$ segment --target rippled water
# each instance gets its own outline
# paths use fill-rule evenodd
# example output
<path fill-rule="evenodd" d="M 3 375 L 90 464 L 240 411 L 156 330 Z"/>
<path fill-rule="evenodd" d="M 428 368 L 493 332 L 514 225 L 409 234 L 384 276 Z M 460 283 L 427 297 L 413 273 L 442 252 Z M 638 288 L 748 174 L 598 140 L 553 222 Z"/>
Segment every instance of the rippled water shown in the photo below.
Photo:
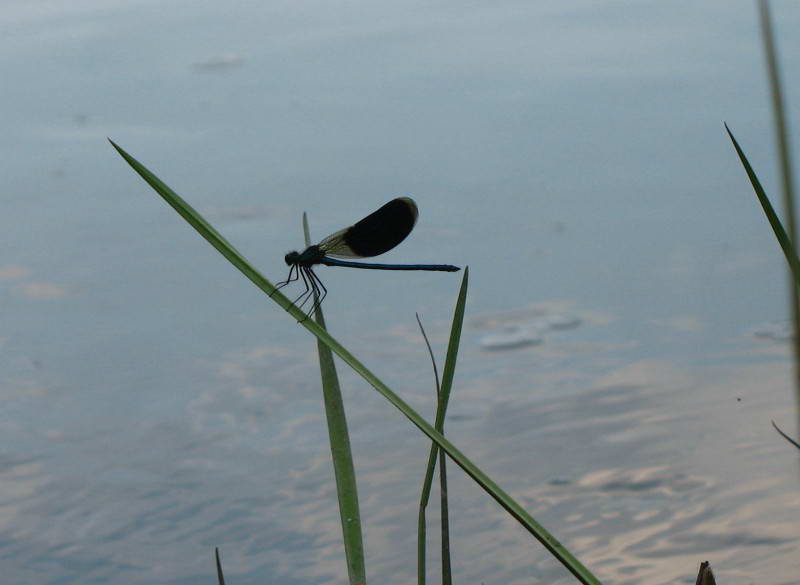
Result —
<path fill-rule="evenodd" d="M 125 166 L 104 139 L 110 135 L 187 198 L 274 281 L 285 277 L 284 253 L 301 245 L 300 214 L 307 209 L 316 238 L 345 226 L 396 195 L 412 193 L 422 211 L 416 231 L 386 261 L 469 264 L 471 280 L 466 323 L 446 432 L 454 442 L 522 503 L 606 584 L 692 583 L 700 561 L 709 559 L 721 584 L 796 583 L 800 510 L 796 453 L 772 430 L 770 419 L 794 434 L 783 261 L 723 132 L 721 119 L 729 122 L 774 194 L 769 112 L 754 8 L 749 2 L 421 4 L 231 3 L 227 5 L 133 1 L 59 3 L 7 1 L 0 19 L 6 124 L 0 143 L 5 164 L 0 267 L 0 556 L 8 583 L 213 583 L 213 547 L 220 546 L 229 583 L 342 583 L 346 577 L 313 340 L 210 249 Z M 360 274 L 323 266 L 331 332 L 418 410 L 433 417 L 434 393 L 428 356 L 413 317 L 419 310 L 441 360 L 460 274 Z M 414 582 L 417 504 L 429 443 L 364 382 L 340 367 L 358 474 L 370 582 Z M 454 466 L 449 474 L 454 572 L 458 583 L 568 583 L 573 579 Z M 774 4 L 789 96 L 800 62 L 795 4 Z M 437 577 L 438 543 L 431 527 L 430 579 Z"/>

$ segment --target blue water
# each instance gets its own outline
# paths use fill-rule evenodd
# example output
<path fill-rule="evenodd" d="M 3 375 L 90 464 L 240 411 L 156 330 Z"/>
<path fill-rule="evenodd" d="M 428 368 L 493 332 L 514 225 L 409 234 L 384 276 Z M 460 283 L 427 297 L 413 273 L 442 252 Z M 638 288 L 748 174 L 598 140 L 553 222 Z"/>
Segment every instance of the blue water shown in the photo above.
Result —
<path fill-rule="evenodd" d="M 414 235 L 380 261 L 470 265 L 467 317 L 447 433 L 607 583 L 690 583 L 700 560 L 710 560 L 722 584 L 791 583 L 798 572 L 797 456 L 770 428 L 770 418 L 794 433 L 789 352 L 785 340 L 763 335 L 786 320 L 784 263 L 722 127 L 727 120 L 776 201 L 778 191 L 769 104 L 755 6 L 749 2 L 398 3 L 100 2 L 59 3 L 6 0 L 0 17 L 3 198 L 0 269 L 0 557 L 8 583 L 212 583 L 214 546 L 220 546 L 229 583 L 342 583 L 346 578 L 313 339 L 212 250 L 126 166 L 105 139 L 111 137 L 184 196 L 273 281 L 286 277 L 283 254 L 302 246 L 301 213 L 308 211 L 314 239 L 348 225 L 395 196 L 412 194 L 421 209 Z M 416 408 L 433 416 L 431 368 L 413 316 L 420 311 L 441 359 L 461 274 L 371 272 L 322 267 L 330 331 Z M 369 581 L 403 583 L 415 580 L 416 506 L 428 444 L 408 422 L 341 364 L 360 490 Z M 571 577 L 456 468 L 450 472 L 453 561 L 457 582 L 567 583 Z M 791 2 L 774 3 L 792 124 L 800 58 L 800 9 Z M 488 351 L 485 343 L 521 323 L 539 336 L 536 343 Z M 436 506 L 432 507 L 430 578 L 437 572 Z M 570 328 L 547 327 L 560 319 L 576 323 Z"/>

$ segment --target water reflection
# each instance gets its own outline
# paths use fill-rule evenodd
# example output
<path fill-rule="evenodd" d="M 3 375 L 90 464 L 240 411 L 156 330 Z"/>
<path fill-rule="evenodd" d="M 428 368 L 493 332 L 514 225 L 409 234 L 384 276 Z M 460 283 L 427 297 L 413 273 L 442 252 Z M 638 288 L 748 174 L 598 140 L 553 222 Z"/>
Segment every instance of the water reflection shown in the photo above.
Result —
<path fill-rule="evenodd" d="M 547 332 L 567 330 L 579 327 L 583 320 L 577 315 L 559 311 L 557 303 L 535 305 L 531 308 L 490 315 L 484 315 L 470 320 L 474 326 L 491 332 L 480 338 L 480 344 L 483 349 L 497 351 L 519 348 L 543 343 Z"/>
<path fill-rule="evenodd" d="M 17 578 L 36 572 L 58 572 L 62 582 L 151 582 L 155 570 L 164 584 L 211 578 L 211 546 L 222 546 L 227 574 L 240 583 L 262 582 L 265 576 L 282 580 L 334 582 L 342 578 L 339 522 L 312 352 L 296 354 L 283 346 L 262 345 L 230 354 L 216 365 L 216 379 L 188 405 L 182 422 L 140 423 L 134 428 L 50 433 L 37 441 L 39 457 L 5 458 L 0 474 L 5 487 L 2 506 L 3 556 L 18 558 Z M 713 559 L 723 575 L 745 557 L 776 580 L 792 562 L 794 520 L 800 506 L 789 466 L 769 463 L 787 454 L 781 439 L 753 444 L 741 421 L 757 418 L 767 404 L 738 408 L 731 395 L 753 396 L 750 380 L 759 379 L 759 397 L 782 385 L 782 372 L 757 362 L 710 384 L 701 383 L 708 372 L 680 369 L 682 376 L 671 376 L 675 366 L 665 362 L 643 361 L 610 368 L 581 391 L 536 393 L 523 379 L 498 386 L 494 376 L 477 374 L 455 389 L 449 432 L 458 444 L 582 557 L 606 581 L 618 583 L 666 583 L 691 573 L 700 556 Z M 358 468 L 370 572 L 374 579 L 406 581 L 414 579 L 415 509 L 427 442 L 364 387 L 345 385 Z M 570 582 L 570 578 L 462 474 L 451 473 L 451 510 L 457 579 L 476 582 L 501 572 L 507 582 Z M 721 420 L 705 420 L 697 415 L 700 403 L 720 400 Z M 6 436 L 29 442 L 38 434 L 33 429 L 5 427 Z M 494 357 L 473 350 L 467 371 Z M 700 446 L 689 429 L 699 425 L 705 430 Z M 365 432 L 360 423 L 376 417 L 382 422 Z M 437 557 L 433 534 L 431 567 Z M 420 405 L 431 414 L 432 401 Z M 425 393 L 408 397 L 419 402 Z M 423 366 L 419 380 L 429 377 Z"/>
<path fill-rule="evenodd" d="M 192 64 L 192 69 L 199 72 L 226 72 L 240 67 L 244 64 L 245 60 L 243 56 L 235 53 L 228 53 L 210 57 L 204 60 L 196 62 Z"/>

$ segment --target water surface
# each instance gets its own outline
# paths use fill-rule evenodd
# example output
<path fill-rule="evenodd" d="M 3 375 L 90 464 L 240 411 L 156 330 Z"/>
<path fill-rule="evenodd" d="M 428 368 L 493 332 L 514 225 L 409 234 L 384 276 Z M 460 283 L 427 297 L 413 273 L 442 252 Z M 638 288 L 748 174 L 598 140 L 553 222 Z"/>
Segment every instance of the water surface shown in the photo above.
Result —
<path fill-rule="evenodd" d="M 690 583 L 700 561 L 710 560 L 721 584 L 790 583 L 797 579 L 799 507 L 796 454 L 771 430 L 771 418 L 793 433 L 791 370 L 784 331 L 786 288 L 783 261 L 722 128 L 728 121 L 772 194 L 776 192 L 770 116 L 754 7 L 750 2 L 396 3 L 227 3 L 126 1 L 54 3 L 8 0 L 0 19 L 5 213 L 0 214 L 0 367 L 4 405 L 0 418 L 0 553 L 8 580 L 23 583 L 200 583 L 213 579 L 213 546 L 220 546 L 230 583 L 341 583 L 346 579 L 313 339 L 226 263 L 136 177 L 104 140 L 109 135 L 181 193 L 274 281 L 285 277 L 284 253 L 301 246 L 300 214 L 308 210 L 314 238 L 346 226 L 395 196 L 411 194 L 422 211 L 414 235 L 385 260 L 470 265 L 468 315 L 446 433 L 607 583 Z M 374 273 L 322 267 L 331 332 L 414 406 L 433 417 L 430 364 L 413 318 L 420 311 L 441 360 L 460 275 Z M 428 442 L 359 378 L 340 368 L 357 467 L 370 581 L 402 584 L 415 580 L 416 510 Z M 568 583 L 572 578 L 455 467 L 450 474 L 453 563 L 458 583 Z M 790 105 L 800 64 L 800 10 L 790 2 L 774 3 Z M 486 348 L 515 327 L 537 342 Z M 430 578 L 436 578 L 438 546 L 431 541 Z"/>

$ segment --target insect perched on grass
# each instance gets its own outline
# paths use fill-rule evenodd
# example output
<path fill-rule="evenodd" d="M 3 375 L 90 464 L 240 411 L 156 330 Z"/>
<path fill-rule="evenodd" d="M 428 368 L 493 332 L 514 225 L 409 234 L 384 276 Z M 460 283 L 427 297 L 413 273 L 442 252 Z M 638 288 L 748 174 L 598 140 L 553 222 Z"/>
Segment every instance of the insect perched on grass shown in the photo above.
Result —
<path fill-rule="evenodd" d="M 313 270 L 313 266 L 317 264 L 365 269 L 386 270 L 411 270 L 456 272 L 461 268 L 451 265 L 409 264 L 378 264 L 347 261 L 338 258 L 361 258 L 378 256 L 392 249 L 405 239 L 413 229 L 418 216 L 418 210 L 414 201 L 408 197 L 401 197 L 393 200 L 351 226 L 331 234 L 315 245 L 310 246 L 301 252 L 293 251 L 285 255 L 285 262 L 290 268 L 287 279 L 277 284 L 276 290 L 301 278 L 305 286 L 305 290 L 294 302 L 303 301 L 297 306 L 302 307 L 308 300 L 316 295 L 318 300 L 314 302 L 309 315 L 319 306 L 327 294 L 327 289 Z"/>

